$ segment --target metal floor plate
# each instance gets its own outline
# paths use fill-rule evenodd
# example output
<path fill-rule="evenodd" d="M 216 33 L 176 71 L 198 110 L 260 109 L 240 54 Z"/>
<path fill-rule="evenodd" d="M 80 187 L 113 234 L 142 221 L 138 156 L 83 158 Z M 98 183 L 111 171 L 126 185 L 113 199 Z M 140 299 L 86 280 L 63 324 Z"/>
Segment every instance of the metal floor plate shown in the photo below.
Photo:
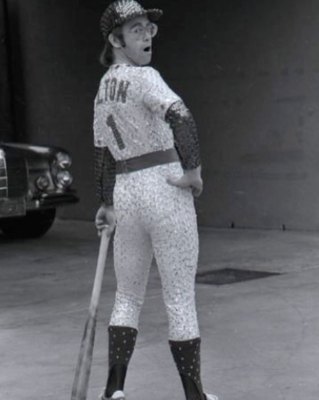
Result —
<path fill-rule="evenodd" d="M 196 275 L 196 283 L 201 284 L 220 285 L 231 284 L 244 281 L 264 278 L 277 275 L 281 275 L 280 273 L 246 270 L 241 269 L 223 268 L 225 269 L 214 270 L 202 272 Z"/>

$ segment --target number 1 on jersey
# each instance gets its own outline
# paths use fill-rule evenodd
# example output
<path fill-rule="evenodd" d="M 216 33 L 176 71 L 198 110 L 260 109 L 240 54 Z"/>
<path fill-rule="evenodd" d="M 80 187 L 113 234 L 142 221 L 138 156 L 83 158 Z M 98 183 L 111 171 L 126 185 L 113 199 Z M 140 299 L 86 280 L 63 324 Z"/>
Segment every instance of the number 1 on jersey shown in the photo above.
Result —
<path fill-rule="evenodd" d="M 110 127 L 112 131 L 118 146 L 120 150 L 123 150 L 125 147 L 125 145 L 122 138 L 120 133 L 116 125 L 116 123 L 112 114 L 111 113 L 108 117 L 106 122 L 109 127 Z"/>

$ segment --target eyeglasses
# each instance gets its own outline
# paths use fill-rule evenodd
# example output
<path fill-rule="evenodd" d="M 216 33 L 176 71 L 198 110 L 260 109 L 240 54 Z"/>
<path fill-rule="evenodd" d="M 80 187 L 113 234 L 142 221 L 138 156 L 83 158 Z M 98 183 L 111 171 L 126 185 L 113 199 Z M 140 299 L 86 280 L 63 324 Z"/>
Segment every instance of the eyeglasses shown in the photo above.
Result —
<path fill-rule="evenodd" d="M 152 39 L 157 34 L 158 30 L 158 26 L 154 23 L 151 23 L 146 26 L 144 28 L 144 26 L 140 24 L 136 25 L 131 28 L 130 33 L 137 39 L 143 39 L 147 33 Z"/>

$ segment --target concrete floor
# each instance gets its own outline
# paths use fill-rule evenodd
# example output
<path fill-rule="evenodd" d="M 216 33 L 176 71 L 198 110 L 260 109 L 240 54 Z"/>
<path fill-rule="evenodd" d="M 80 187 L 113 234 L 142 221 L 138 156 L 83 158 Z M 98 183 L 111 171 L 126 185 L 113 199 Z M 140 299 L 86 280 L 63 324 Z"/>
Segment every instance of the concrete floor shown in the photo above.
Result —
<path fill-rule="evenodd" d="M 249 269 L 283 273 L 278 276 L 221 286 L 197 285 L 197 303 L 202 336 L 202 374 L 205 388 L 219 395 L 221 400 L 317 400 L 319 391 L 318 369 L 319 363 L 319 313 L 319 233 L 281 232 L 242 230 L 201 230 L 200 271 L 228 267 Z M 95 270 L 98 242 L 92 223 L 58 221 L 50 232 L 42 240 L 8 241 L 0 236 L 0 266 L 1 270 L 0 293 L 0 400 L 69 400 L 74 371 L 87 310 Z M 166 399 L 183 400 L 182 388 L 167 345 L 167 325 L 157 270 L 153 268 L 141 320 L 139 337 L 128 375 L 126 390 L 129 400 Z M 101 301 L 88 399 L 95 400 L 104 383 L 106 372 L 106 329 L 114 295 L 115 283 L 111 257 L 109 257 Z"/>

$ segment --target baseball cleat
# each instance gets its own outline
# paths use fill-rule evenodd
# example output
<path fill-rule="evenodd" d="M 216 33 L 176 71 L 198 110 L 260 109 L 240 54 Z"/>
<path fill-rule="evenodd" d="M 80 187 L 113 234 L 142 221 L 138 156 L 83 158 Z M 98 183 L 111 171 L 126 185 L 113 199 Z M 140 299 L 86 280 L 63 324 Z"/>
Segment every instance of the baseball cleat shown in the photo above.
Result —
<path fill-rule="evenodd" d="M 206 398 L 206 400 L 219 400 L 217 396 L 215 395 L 209 394 L 205 394 Z"/>
<path fill-rule="evenodd" d="M 108 398 L 104 396 L 104 393 L 103 393 L 99 396 L 99 400 L 125 400 L 125 395 L 123 391 L 115 391 L 111 397 L 112 398 Z"/>

